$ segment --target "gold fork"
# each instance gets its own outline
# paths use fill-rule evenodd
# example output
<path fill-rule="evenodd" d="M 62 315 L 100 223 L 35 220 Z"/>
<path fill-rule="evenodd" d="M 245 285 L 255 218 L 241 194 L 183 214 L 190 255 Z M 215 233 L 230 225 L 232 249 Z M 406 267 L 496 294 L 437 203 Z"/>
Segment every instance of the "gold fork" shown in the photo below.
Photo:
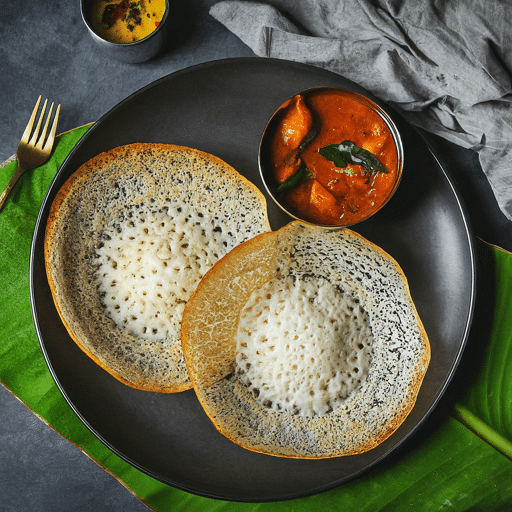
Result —
<path fill-rule="evenodd" d="M 60 104 L 58 105 L 52 127 L 45 143 L 45 139 L 54 105 L 52 102 L 41 136 L 39 138 L 39 132 L 47 105 L 48 100 L 46 99 L 43 105 L 41 113 L 36 127 L 30 139 L 30 137 L 41 99 L 40 95 L 17 149 L 16 156 L 18 167 L 0 198 L 0 210 L 2 209 L 9 194 L 22 174 L 27 170 L 37 167 L 45 163 L 49 159 L 54 142 L 56 129 L 60 111 Z"/>

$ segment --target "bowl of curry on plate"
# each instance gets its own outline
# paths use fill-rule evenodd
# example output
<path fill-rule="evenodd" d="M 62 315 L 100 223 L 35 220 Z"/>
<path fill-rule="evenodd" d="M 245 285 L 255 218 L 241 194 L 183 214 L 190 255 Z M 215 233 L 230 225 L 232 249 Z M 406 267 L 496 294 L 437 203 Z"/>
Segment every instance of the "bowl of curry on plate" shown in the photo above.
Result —
<path fill-rule="evenodd" d="M 170 19 L 169 8 L 169 0 L 81 0 L 81 7 L 82 17 L 94 41 L 109 55 L 117 60 L 129 63 L 139 63 L 149 60 L 157 55 L 164 47 L 168 39 Z"/>
<path fill-rule="evenodd" d="M 259 165 L 261 177 L 268 192 L 277 205 L 293 218 L 312 224 L 333 228 L 350 226 L 366 220 L 378 211 L 390 200 L 400 183 L 404 161 L 404 153 L 399 132 L 389 115 L 378 105 L 363 95 L 348 90 L 330 87 L 317 87 L 299 93 L 283 103 L 270 119 L 262 135 L 259 153 Z"/>

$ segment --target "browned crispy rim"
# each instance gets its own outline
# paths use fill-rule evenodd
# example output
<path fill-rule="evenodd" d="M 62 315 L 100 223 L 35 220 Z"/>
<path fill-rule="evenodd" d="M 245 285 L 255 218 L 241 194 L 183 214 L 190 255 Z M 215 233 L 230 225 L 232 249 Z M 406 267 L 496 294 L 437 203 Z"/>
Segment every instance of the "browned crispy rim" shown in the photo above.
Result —
<path fill-rule="evenodd" d="M 150 392 L 169 393 L 181 392 L 192 388 L 191 382 L 171 387 L 165 386 L 142 384 L 138 384 L 127 379 L 104 363 L 92 352 L 85 347 L 67 320 L 60 304 L 57 292 L 57 287 L 50 268 L 49 261 L 57 224 L 61 218 L 61 206 L 75 186 L 77 182 L 85 181 L 96 172 L 97 167 L 107 165 L 121 156 L 136 152 L 141 152 L 148 149 L 166 152 L 180 151 L 195 154 L 221 167 L 250 189 L 257 198 L 262 208 L 266 213 L 266 199 L 259 189 L 227 163 L 214 155 L 189 147 L 171 144 L 147 143 L 135 143 L 117 147 L 99 154 L 87 161 L 68 178 L 58 191 L 50 208 L 46 227 L 44 243 L 44 256 L 47 279 L 57 312 L 70 337 L 82 351 L 100 367 L 120 382 L 132 388 Z M 266 217 L 267 230 L 272 229 Z"/>
<path fill-rule="evenodd" d="M 242 436 L 231 424 L 227 426 L 221 414 L 216 407 L 212 407 L 211 397 L 208 396 L 210 390 L 220 382 L 213 383 L 196 371 L 193 353 L 197 341 L 191 331 L 201 309 L 205 294 L 209 294 L 220 274 L 226 273 L 225 268 L 235 264 L 236 260 L 250 252 L 251 247 L 279 237 L 281 232 L 287 230 L 292 226 L 302 226 L 321 234 L 323 229 L 307 225 L 295 220 L 277 232 L 265 233 L 248 241 L 234 249 L 220 260 L 203 278 L 185 309 L 182 331 L 182 343 L 190 377 L 197 396 L 205 412 L 221 434 L 236 444 L 248 450 L 273 456 L 289 458 L 321 459 L 360 454 L 375 448 L 391 436 L 405 420 L 414 406 L 430 360 L 430 346 L 427 335 L 412 299 L 407 280 L 403 271 L 395 260 L 383 250 L 360 235 L 347 229 L 345 231 L 394 264 L 405 293 L 408 299 L 423 342 L 423 351 L 414 368 L 414 376 L 409 385 L 408 392 L 395 416 L 390 418 L 377 436 L 352 449 L 337 453 L 315 454 L 293 453 L 293 449 L 287 452 L 281 448 L 274 449 L 265 443 L 246 443 Z M 222 403 L 232 397 L 228 394 L 215 396 L 214 402 Z M 232 411 L 232 415 L 236 415 L 236 411 Z M 224 352 L 229 355 L 229 349 Z"/>
<path fill-rule="evenodd" d="M 132 388 L 150 392 L 169 393 L 180 392 L 188 390 L 192 388 L 192 383 L 188 384 L 189 385 L 176 386 L 171 389 L 166 387 L 146 385 L 139 385 L 124 378 L 124 377 L 107 366 L 93 353 L 85 348 L 68 323 L 62 311 L 58 301 L 54 300 L 54 304 L 58 313 L 58 314 L 70 337 L 82 351 L 100 367 L 120 382 Z M 54 283 L 52 278 L 48 277 L 48 283 L 53 297 L 55 297 L 56 292 Z"/>

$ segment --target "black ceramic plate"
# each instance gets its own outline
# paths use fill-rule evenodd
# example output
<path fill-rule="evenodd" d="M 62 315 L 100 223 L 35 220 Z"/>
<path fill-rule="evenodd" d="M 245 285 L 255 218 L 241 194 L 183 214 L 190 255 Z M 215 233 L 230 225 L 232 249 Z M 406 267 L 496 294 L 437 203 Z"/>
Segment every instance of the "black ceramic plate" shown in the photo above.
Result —
<path fill-rule="evenodd" d="M 230 500 L 261 501 L 296 498 L 332 488 L 360 475 L 399 448 L 406 450 L 410 439 L 438 402 L 453 374 L 462 354 L 472 317 L 475 289 L 474 251 L 466 214 L 450 178 L 422 137 L 409 125 L 374 98 L 391 114 L 403 137 L 405 152 L 405 166 L 401 185 L 392 200 L 376 215 L 358 226 L 356 230 L 391 254 L 400 264 L 409 280 L 412 295 L 429 337 L 432 351 L 431 363 L 413 411 L 402 425 L 390 438 L 373 450 L 361 455 L 323 460 L 296 460 L 273 457 L 244 450 L 219 434 L 204 413 L 192 390 L 174 395 L 150 393 L 133 389 L 118 382 L 86 356 L 69 337 L 54 307 L 44 268 L 43 241 L 49 207 L 59 188 L 80 165 L 98 153 L 120 145 L 136 142 L 172 143 L 196 148 L 216 155 L 233 166 L 263 190 L 257 167 L 258 145 L 267 121 L 283 101 L 302 90 L 317 86 L 338 86 L 364 93 L 359 87 L 337 75 L 314 67 L 279 60 L 244 58 L 207 63 L 169 75 L 133 94 L 110 111 L 91 128 L 63 164 L 50 188 L 41 210 L 33 240 L 31 259 L 31 295 L 34 318 L 41 346 L 52 375 L 67 401 L 86 426 L 104 443 L 125 460 L 146 473 L 168 484 L 197 494 Z M 277 228 L 291 220 L 267 198 L 272 227 Z"/>

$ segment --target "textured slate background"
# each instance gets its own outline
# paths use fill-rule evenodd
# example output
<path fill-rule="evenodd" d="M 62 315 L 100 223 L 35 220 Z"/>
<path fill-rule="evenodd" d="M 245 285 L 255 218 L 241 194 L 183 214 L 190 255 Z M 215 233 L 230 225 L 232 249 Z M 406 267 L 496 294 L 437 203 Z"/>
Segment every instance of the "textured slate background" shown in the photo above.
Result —
<path fill-rule="evenodd" d="M 166 51 L 153 61 L 137 65 L 128 65 L 111 61 L 98 52 L 81 19 L 79 1 L 49 0 L 37 2 L 0 0 L 0 133 L 0 163 L 14 153 L 31 111 L 39 94 L 62 104 L 59 132 L 94 121 L 128 95 L 151 82 L 174 71 L 203 62 L 229 57 L 252 56 L 252 51 L 207 13 L 214 0 L 171 1 L 174 25 L 173 36 Z M 0 510 L 6 512 L 115 511 L 144 511 L 148 509 L 118 482 L 76 448 L 44 424 L 7 390 L 0 385 Z M 512 224 L 500 213 L 475 153 L 455 146 L 436 137 L 429 137 L 441 158 L 449 167 L 456 179 L 469 211 L 475 234 L 486 241 L 512 251 Z"/>

